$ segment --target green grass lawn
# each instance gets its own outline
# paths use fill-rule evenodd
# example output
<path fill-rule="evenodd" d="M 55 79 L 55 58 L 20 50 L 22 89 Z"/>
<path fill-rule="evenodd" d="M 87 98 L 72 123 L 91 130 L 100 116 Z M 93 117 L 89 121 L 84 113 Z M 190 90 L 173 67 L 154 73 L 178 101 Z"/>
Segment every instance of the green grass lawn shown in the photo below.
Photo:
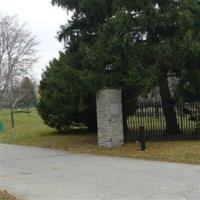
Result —
<path fill-rule="evenodd" d="M 156 131 L 158 135 L 162 135 L 165 131 L 164 130 L 166 129 L 165 118 L 164 116 L 157 118 L 155 116 L 151 116 L 153 117 L 146 115 L 148 116 L 138 116 L 140 117 L 134 116 L 129 116 L 128 121 L 128 128 L 136 130 L 139 130 L 139 128 L 143 123 L 145 126 L 145 130 L 148 132 L 152 133 L 152 129 Z M 177 121 L 179 125 L 181 130 L 186 133 L 195 131 L 196 125 L 197 125 L 195 121 L 193 121 L 189 120 L 189 117 L 185 117 L 179 118 L 181 117 L 177 115 Z"/>
<path fill-rule="evenodd" d="M 32 109 L 30 114 L 20 113 L 15 114 L 16 124 L 16 128 L 11 130 L 10 126 L 11 127 L 8 110 L 3 110 L 3 121 L 6 126 L 6 132 L 0 134 L 0 141 L 3 143 L 16 144 L 32 146 L 45 147 L 49 148 L 66 150 L 70 151 L 74 153 L 86 153 L 102 155 L 127 157 L 143 159 L 156 160 L 175 162 L 179 162 L 196 164 L 200 164 L 200 140 L 194 141 L 181 141 L 159 142 L 147 142 L 147 150 L 141 153 L 139 144 L 134 143 L 132 144 L 126 144 L 121 147 L 113 149 L 102 149 L 97 147 L 97 138 L 96 134 L 92 134 L 85 131 L 75 130 L 71 130 L 64 134 L 56 131 L 44 125 L 42 121 L 38 115 L 35 109 Z"/>

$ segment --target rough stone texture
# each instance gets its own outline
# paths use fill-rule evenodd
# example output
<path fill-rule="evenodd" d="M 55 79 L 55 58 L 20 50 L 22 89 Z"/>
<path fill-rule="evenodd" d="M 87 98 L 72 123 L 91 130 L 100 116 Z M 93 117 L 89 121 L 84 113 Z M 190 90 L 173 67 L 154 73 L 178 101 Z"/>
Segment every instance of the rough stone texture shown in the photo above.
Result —
<path fill-rule="evenodd" d="M 97 112 L 98 132 L 98 141 L 99 147 L 110 148 L 116 147 L 122 145 L 124 141 L 123 134 L 123 124 L 122 111 L 121 94 L 121 90 L 119 89 L 103 89 L 99 91 L 98 90 L 96 100 L 97 98 Z"/>

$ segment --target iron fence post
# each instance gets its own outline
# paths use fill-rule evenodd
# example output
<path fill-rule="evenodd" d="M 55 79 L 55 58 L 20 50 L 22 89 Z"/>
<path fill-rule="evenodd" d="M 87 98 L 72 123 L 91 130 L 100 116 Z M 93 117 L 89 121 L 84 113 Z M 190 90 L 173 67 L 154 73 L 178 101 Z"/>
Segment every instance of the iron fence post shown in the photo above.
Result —
<path fill-rule="evenodd" d="M 139 130 L 140 132 L 140 137 L 141 151 L 145 151 L 146 147 L 146 142 L 145 131 L 144 126 L 140 126 Z"/>

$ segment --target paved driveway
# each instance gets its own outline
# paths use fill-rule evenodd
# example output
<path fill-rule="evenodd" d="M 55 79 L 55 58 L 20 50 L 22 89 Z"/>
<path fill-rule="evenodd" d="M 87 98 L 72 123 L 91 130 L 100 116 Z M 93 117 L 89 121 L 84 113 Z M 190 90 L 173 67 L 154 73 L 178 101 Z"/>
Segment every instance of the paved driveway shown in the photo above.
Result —
<path fill-rule="evenodd" d="M 67 152 L 45 149 L 1 144 L 1 185 L 0 187 L 17 194 L 25 200 L 45 200 L 84 199 L 100 199 L 104 200 L 111 199 L 133 199 L 137 200 L 144 199 L 161 199 L 186 200 L 191 199 L 200 200 L 200 166 L 196 165 L 176 164 L 171 163 L 147 161 L 139 160 L 87 155 L 73 154 Z"/>

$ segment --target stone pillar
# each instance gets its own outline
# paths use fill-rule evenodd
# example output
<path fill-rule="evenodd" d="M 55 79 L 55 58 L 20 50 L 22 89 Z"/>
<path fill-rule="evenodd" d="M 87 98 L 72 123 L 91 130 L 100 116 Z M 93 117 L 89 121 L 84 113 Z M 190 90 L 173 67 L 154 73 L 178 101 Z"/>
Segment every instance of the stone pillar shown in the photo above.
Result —
<path fill-rule="evenodd" d="M 121 145 L 124 143 L 123 128 L 122 107 L 122 99 L 121 90 L 119 89 L 103 89 L 98 91 L 96 96 L 97 106 L 97 113 L 98 133 L 98 143 L 99 147 L 110 148 L 116 147 Z"/>

